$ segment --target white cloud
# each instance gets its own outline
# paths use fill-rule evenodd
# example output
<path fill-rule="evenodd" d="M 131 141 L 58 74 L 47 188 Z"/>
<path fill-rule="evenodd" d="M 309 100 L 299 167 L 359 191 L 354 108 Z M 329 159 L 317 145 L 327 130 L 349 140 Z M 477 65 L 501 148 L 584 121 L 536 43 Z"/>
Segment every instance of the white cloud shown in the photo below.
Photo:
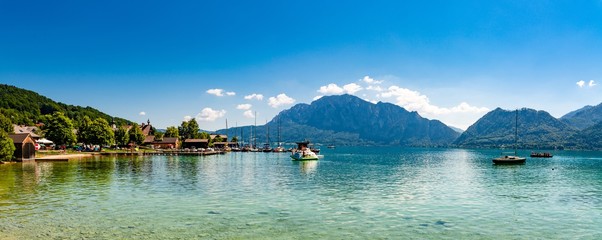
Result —
<path fill-rule="evenodd" d="M 241 104 L 237 105 L 236 109 L 243 110 L 247 110 L 251 109 L 252 105 L 250 104 Z"/>
<path fill-rule="evenodd" d="M 262 94 L 258 94 L 254 93 L 253 94 L 245 96 L 244 99 L 248 100 L 252 100 L 254 99 L 259 100 L 263 100 L 264 96 Z"/>
<path fill-rule="evenodd" d="M 144 116 L 147 114 L 143 111 L 139 113 L 140 116 Z"/>
<path fill-rule="evenodd" d="M 210 89 L 206 91 L 207 93 L 220 97 L 224 96 L 224 94 L 228 96 L 233 96 L 237 94 L 234 92 L 224 92 L 224 89 Z"/>
<path fill-rule="evenodd" d="M 202 121 L 207 121 L 212 122 L 221 117 L 225 116 L 226 112 L 225 110 L 214 110 L 211 108 L 203 108 L 200 113 L 196 115 L 196 119 Z"/>
<path fill-rule="evenodd" d="M 244 116 L 247 118 L 254 118 L 255 116 L 252 110 L 248 110 L 244 112 L 243 115 Z"/>
<path fill-rule="evenodd" d="M 332 83 L 325 86 L 321 86 L 319 90 L 316 91 L 324 95 L 337 95 L 345 93 L 352 94 L 353 94 L 363 89 L 362 87 L 355 83 L 353 83 L 347 84 L 342 87 L 340 87 L 336 84 Z"/>
<path fill-rule="evenodd" d="M 333 83 L 332 83 L 325 86 L 321 86 L 318 92 L 327 95 L 335 95 L 342 94 L 344 91 L 344 89 L 340 87 Z"/>
<path fill-rule="evenodd" d="M 382 87 L 378 86 L 371 86 L 373 85 L 369 86 L 365 89 L 374 91 L 378 92 L 382 92 L 385 90 Z"/>
<path fill-rule="evenodd" d="M 597 85 L 598 84 L 594 81 L 596 80 L 589 80 L 589 81 L 587 84 L 586 81 L 582 80 L 579 81 L 575 83 L 579 86 L 578 87 L 582 88 L 587 87 L 591 88 Z"/>
<path fill-rule="evenodd" d="M 349 83 L 351 84 L 344 85 L 343 88 L 344 89 L 346 93 L 353 94 L 363 89 L 362 88 L 362 87 L 355 83 Z"/>
<path fill-rule="evenodd" d="M 362 81 L 369 84 L 381 84 L 383 81 L 382 80 L 380 81 L 375 80 L 369 76 L 365 76 L 360 80 Z"/>
<path fill-rule="evenodd" d="M 221 89 L 210 89 L 206 91 L 207 93 L 217 96 L 224 96 L 223 91 L 225 90 Z"/>
<path fill-rule="evenodd" d="M 314 96 L 313 101 L 314 101 L 319 99 L 323 97 L 323 95 L 320 95 L 315 97 Z"/>
<path fill-rule="evenodd" d="M 289 105 L 294 103 L 295 101 L 295 99 L 288 97 L 286 94 L 282 93 L 275 97 L 271 97 L 268 99 L 268 103 L 271 107 L 276 108 L 283 105 Z"/>
<path fill-rule="evenodd" d="M 189 121 L 193 118 L 191 116 L 184 116 L 183 121 Z"/>
<path fill-rule="evenodd" d="M 489 109 L 484 107 L 478 107 L 472 106 L 465 102 L 460 103 L 459 105 L 451 108 L 445 108 L 436 106 L 431 104 L 429 98 L 425 95 L 423 95 L 419 92 L 396 86 L 391 86 L 384 92 L 378 95 L 379 97 L 386 98 L 395 98 L 395 103 L 400 106 L 401 106 L 410 111 L 416 111 L 423 114 L 440 115 L 454 113 L 483 113 L 489 111 Z"/>

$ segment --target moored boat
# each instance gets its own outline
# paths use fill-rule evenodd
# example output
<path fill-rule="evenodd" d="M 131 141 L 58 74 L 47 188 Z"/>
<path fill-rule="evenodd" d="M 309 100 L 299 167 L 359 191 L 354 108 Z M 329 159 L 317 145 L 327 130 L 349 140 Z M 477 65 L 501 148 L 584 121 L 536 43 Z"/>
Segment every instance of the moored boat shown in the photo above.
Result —
<path fill-rule="evenodd" d="M 514 147 L 514 155 L 505 155 L 501 157 L 495 158 L 492 160 L 494 164 L 499 164 L 497 165 L 504 164 L 524 164 L 526 160 L 526 158 L 517 156 L 517 152 L 516 147 L 517 147 L 518 129 L 518 109 L 516 110 L 515 121 L 515 126 Z"/>
<path fill-rule="evenodd" d="M 547 152 L 532 152 L 530 155 L 530 157 L 535 158 L 552 158 L 553 156 L 553 155 Z"/>
<path fill-rule="evenodd" d="M 526 160 L 527 159 L 523 157 L 508 155 L 506 155 L 498 158 L 494 158 L 493 161 L 494 164 L 524 164 Z"/>
<path fill-rule="evenodd" d="M 318 155 L 312 151 L 311 150 L 308 146 L 309 145 L 309 141 L 305 141 L 301 142 L 297 142 L 298 147 L 292 151 L 291 158 L 295 161 L 316 160 L 318 160 Z"/>
<path fill-rule="evenodd" d="M 273 148 L 272 152 L 286 152 L 286 149 L 282 148 L 284 147 L 279 146 L 275 148 Z"/>

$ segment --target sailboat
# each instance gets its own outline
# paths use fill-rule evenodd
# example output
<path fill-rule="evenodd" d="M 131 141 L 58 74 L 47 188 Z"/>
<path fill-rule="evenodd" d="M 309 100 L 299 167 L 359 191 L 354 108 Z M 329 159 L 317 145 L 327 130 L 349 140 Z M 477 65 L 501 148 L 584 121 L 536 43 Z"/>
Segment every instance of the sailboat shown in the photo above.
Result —
<path fill-rule="evenodd" d="M 285 150 L 281 145 L 280 129 L 281 125 L 280 118 L 278 118 L 278 146 L 272 150 L 274 151 L 272 152 L 285 152 Z"/>
<path fill-rule="evenodd" d="M 515 121 L 515 127 L 514 148 L 514 155 L 506 155 L 496 158 L 493 159 L 493 163 L 496 164 L 524 164 L 526 160 L 526 158 L 518 156 L 517 155 L 517 135 L 518 129 L 517 131 L 518 125 L 518 109 L 516 110 Z"/>
<path fill-rule="evenodd" d="M 269 137 L 269 126 L 267 125 L 267 121 L 266 119 L 266 123 L 265 125 L 267 133 L 266 135 L 267 141 L 264 145 L 262 149 L 262 151 L 267 153 L 268 152 L 272 152 L 272 150 Z"/>

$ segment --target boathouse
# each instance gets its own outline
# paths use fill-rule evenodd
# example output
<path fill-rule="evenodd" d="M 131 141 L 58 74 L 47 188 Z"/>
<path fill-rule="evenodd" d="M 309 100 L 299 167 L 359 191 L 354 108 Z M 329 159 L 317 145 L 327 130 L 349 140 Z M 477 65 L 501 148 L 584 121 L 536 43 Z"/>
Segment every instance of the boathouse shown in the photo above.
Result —
<path fill-rule="evenodd" d="M 179 144 L 179 139 L 174 137 L 164 137 L 163 139 L 159 140 L 155 140 L 150 143 L 153 148 L 156 149 L 171 149 L 178 148 Z"/>
<path fill-rule="evenodd" d="M 38 127 L 34 126 L 29 126 L 19 125 L 13 124 L 14 134 L 22 134 L 29 133 L 31 138 L 35 139 L 34 140 L 34 141 L 40 138 L 40 136 L 34 132 L 38 130 Z"/>
<path fill-rule="evenodd" d="M 185 148 L 193 148 L 193 147 L 198 149 L 203 148 L 208 148 L 209 146 L 209 140 L 207 139 L 185 139 L 182 147 Z"/>
<path fill-rule="evenodd" d="M 35 160 L 35 142 L 29 133 L 21 133 L 17 134 L 9 134 L 9 136 L 13 141 L 14 145 L 16 149 L 13 155 L 17 161 L 24 161 Z"/>

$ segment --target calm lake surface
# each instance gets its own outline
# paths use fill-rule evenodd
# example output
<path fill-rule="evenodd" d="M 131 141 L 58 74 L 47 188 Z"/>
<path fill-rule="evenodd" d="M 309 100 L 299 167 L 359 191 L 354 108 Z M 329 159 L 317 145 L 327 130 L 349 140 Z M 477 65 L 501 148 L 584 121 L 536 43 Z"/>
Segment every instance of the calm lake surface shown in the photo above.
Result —
<path fill-rule="evenodd" d="M 528 159 L 524 166 L 492 166 L 491 158 L 499 156 L 498 150 L 369 148 L 323 149 L 321 161 L 293 162 L 286 153 L 229 153 L 224 155 L 201 157 L 175 156 L 131 157 L 102 157 L 64 162 L 17 163 L 0 165 L 0 239 L 290 239 L 561 239 L 602 239 L 602 153 L 558 151 L 552 159 Z"/>

